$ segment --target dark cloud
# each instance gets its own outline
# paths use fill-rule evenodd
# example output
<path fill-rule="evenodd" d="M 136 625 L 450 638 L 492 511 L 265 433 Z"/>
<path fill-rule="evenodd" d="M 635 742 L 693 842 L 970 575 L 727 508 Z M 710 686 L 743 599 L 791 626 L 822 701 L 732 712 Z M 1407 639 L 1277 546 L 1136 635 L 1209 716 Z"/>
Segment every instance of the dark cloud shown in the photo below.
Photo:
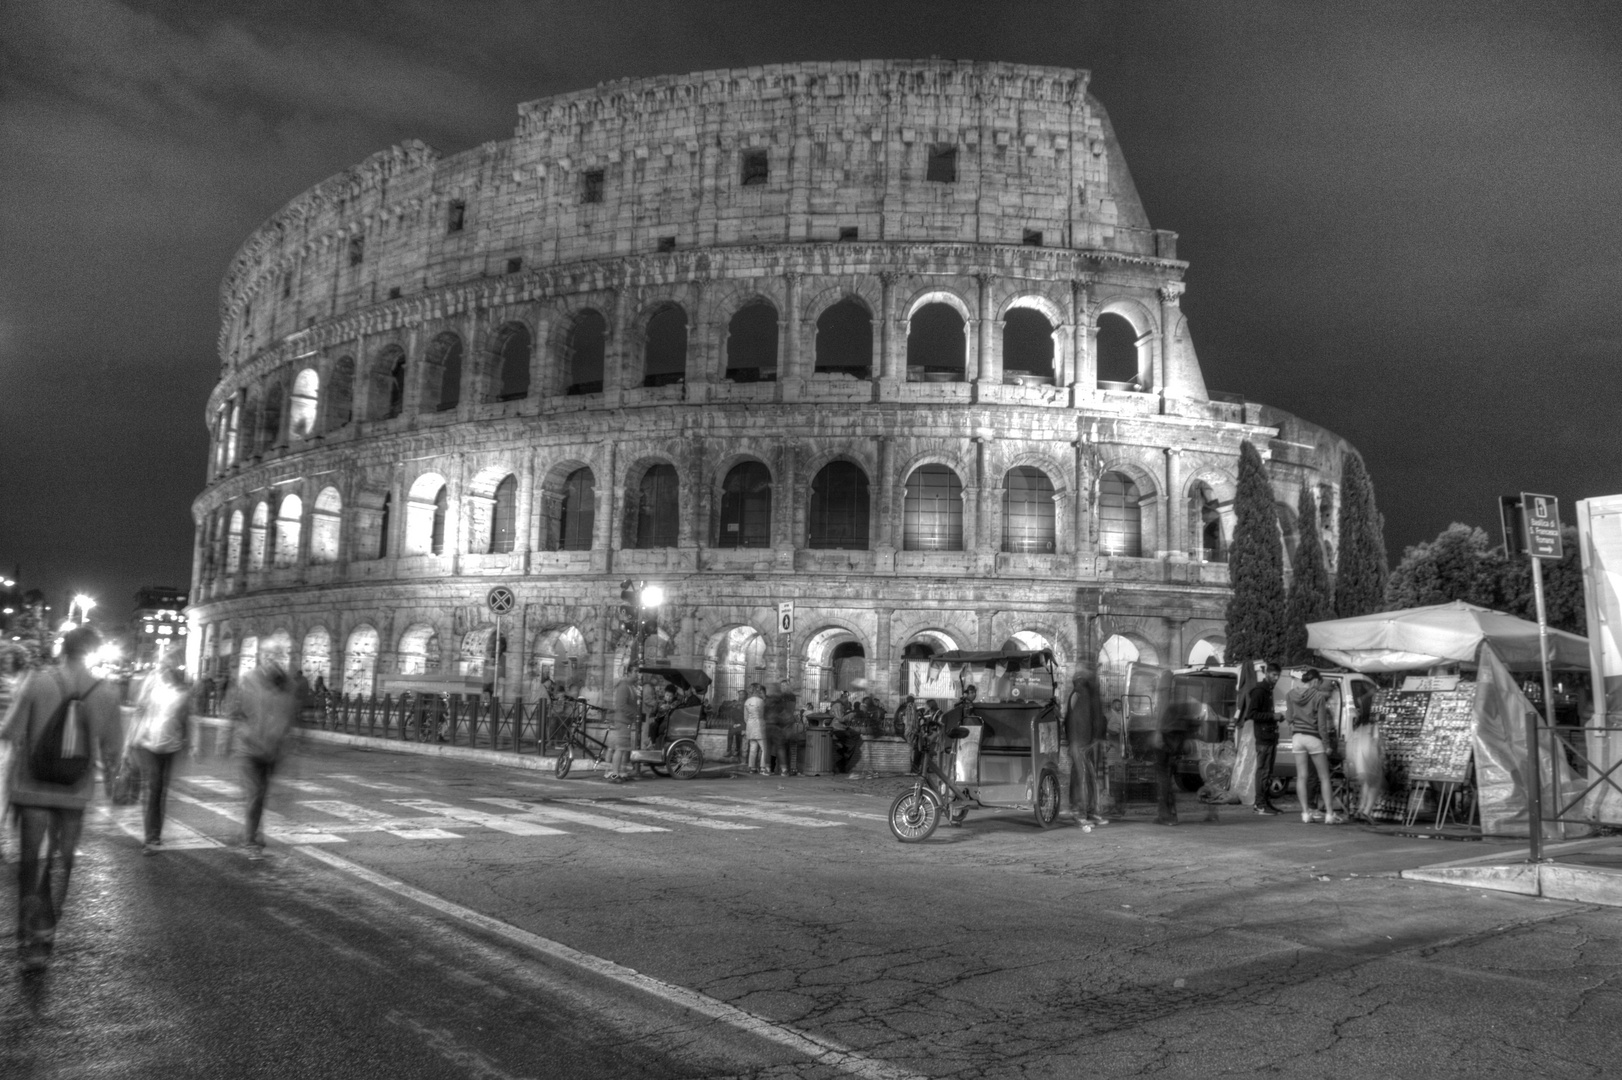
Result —
<path fill-rule="evenodd" d="M 449 2 L 256 3 L 15 0 L 0 9 L 0 557 L 40 585 L 98 590 L 116 608 L 140 585 L 189 580 L 192 501 L 204 477 L 203 402 L 216 377 L 217 285 L 238 245 L 272 212 L 312 184 L 403 138 L 421 138 L 449 153 L 511 135 L 518 102 L 623 77 L 797 60 L 935 55 L 1086 67 L 1115 124 L 1152 221 L 1181 234 L 1180 253 L 1192 263 L 1185 303 L 1210 385 L 1282 406 L 1341 432 L 1367 453 L 1395 553 L 1457 519 L 1491 525 L 1499 491 L 1546 489 L 1567 499 L 1622 490 L 1611 454 L 1622 346 L 1622 222 L 1615 179 L 1622 174 L 1622 25 L 1613 6 L 1595 3 L 985 3 Z"/>

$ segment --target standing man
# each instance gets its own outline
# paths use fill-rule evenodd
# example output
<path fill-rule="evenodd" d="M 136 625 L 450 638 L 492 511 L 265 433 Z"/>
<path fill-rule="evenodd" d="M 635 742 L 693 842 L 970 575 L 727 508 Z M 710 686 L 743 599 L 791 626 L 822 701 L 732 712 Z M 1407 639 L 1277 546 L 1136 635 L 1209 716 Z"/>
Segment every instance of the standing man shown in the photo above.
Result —
<path fill-rule="evenodd" d="M 298 703 L 292 679 L 280 664 L 271 661 L 255 669 L 240 680 L 227 746 L 239 759 L 246 799 L 243 844 L 250 859 L 260 859 L 265 851 L 261 823 L 270 781 L 297 720 Z"/>
<path fill-rule="evenodd" d="M 630 756 L 634 734 L 641 720 L 640 689 L 636 675 L 636 663 L 627 662 L 613 688 L 613 709 L 606 738 L 606 747 L 608 751 L 608 769 L 604 778 L 611 782 L 622 782 L 630 776 Z"/>
<path fill-rule="evenodd" d="M 1278 743 L 1278 723 L 1273 704 L 1273 692 L 1281 673 L 1280 665 L 1268 662 L 1263 678 L 1250 686 L 1240 700 L 1237 720 L 1241 725 L 1247 720 L 1251 722 L 1256 751 L 1254 813 L 1265 816 L 1276 816 L 1281 812 L 1272 805 L 1270 790 Z"/>
<path fill-rule="evenodd" d="M 1065 727 L 1071 762 L 1069 789 L 1069 805 L 1078 824 L 1104 825 L 1108 822 L 1098 814 L 1098 784 L 1094 756 L 1107 735 L 1107 718 L 1104 711 L 1099 683 L 1094 672 L 1086 665 L 1078 665 L 1073 677 L 1065 708 Z"/>
<path fill-rule="evenodd" d="M 93 749 L 97 749 L 109 785 L 119 760 L 122 745 L 118 690 L 90 673 L 86 659 L 101 644 L 99 633 L 88 625 L 71 630 L 62 640 L 60 666 L 37 671 L 18 687 L 0 733 L 13 747 L 9 798 L 19 826 L 21 850 L 18 871 L 18 921 L 19 963 L 24 971 L 38 971 L 48 966 L 58 920 L 65 900 L 84 813 L 94 789 Z"/>
<path fill-rule="evenodd" d="M 746 740 L 745 763 L 750 773 L 763 773 L 769 771 L 770 762 L 767 756 L 764 691 L 758 684 L 750 684 L 748 696 L 743 707 Z"/>

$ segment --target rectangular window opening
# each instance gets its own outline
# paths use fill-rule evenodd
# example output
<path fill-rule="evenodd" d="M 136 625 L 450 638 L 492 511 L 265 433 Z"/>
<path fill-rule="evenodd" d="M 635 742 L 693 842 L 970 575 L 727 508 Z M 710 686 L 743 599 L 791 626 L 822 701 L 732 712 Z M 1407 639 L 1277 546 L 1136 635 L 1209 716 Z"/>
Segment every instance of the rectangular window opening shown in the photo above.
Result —
<path fill-rule="evenodd" d="M 513 274 L 521 271 L 523 266 L 523 259 L 520 257 L 514 257 L 506 259 L 506 274 Z"/>
<path fill-rule="evenodd" d="M 349 263 L 352 267 L 362 263 L 364 258 L 364 236 L 357 236 L 351 238 L 349 242 Z"/>
<path fill-rule="evenodd" d="M 581 202 L 586 203 L 602 203 L 604 198 L 605 174 L 602 169 L 586 170 L 582 175 Z"/>
<path fill-rule="evenodd" d="M 859 237 L 859 227 L 840 227 L 838 237 L 839 241 L 856 241 Z"/>
<path fill-rule="evenodd" d="M 1039 230 L 1024 229 L 1022 240 L 1023 245 L 1039 247 L 1043 245 L 1043 232 Z"/>
<path fill-rule="evenodd" d="M 400 286 L 390 287 L 388 294 L 388 299 L 397 299 L 401 297 L 402 290 Z"/>
<path fill-rule="evenodd" d="M 453 233 L 462 231 L 465 223 L 466 203 L 462 200 L 455 200 L 449 203 L 447 214 L 447 232 Z"/>
<path fill-rule="evenodd" d="M 926 178 L 930 182 L 953 183 L 957 180 L 956 160 L 957 154 L 957 146 L 949 144 L 932 144 L 929 150 Z"/>
<path fill-rule="evenodd" d="M 658 238 L 657 247 L 657 251 L 661 253 L 673 252 L 676 248 L 676 237 L 672 236 L 667 236 Z"/>
<path fill-rule="evenodd" d="M 741 181 L 743 186 L 763 185 L 768 182 L 769 174 L 768 152 L 764 149 L 750 149 L 743 152 L 742 159 Z"/>

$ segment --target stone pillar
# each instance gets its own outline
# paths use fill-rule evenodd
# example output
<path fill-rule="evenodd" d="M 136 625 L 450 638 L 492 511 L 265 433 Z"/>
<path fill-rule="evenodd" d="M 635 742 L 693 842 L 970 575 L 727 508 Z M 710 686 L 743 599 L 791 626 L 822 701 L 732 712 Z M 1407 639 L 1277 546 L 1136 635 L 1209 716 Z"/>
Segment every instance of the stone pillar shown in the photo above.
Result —
<path fill-rule="evenodd" d="M 1075 481 L 1072 506 L 1073 516 L 1070 526 L 1074 529 L 1074 547 L 1078 571 L 1084 576 L 1090 576 L 1093 571 L 1096 549 L 1091 532 L 1091 516 L 1089 512 L 1094 481 L 1089 466 L 1088 442 L 1085 437 L 1073 441 Z"/>
<path fill-rule="evenodd" d="M 1182 282 L 1168 282 L 1158 290 L 1160 305 L 1160 334 L 1156 380 L 1156 386 L 1163 398 L 1167 396 L 1179 397 L 1187 396 L 1187 388 L 1178 371 L 1174 351 L 1174 332 L 1179 316 L 1179 298 L 1183 289 Z"/>
<path fill-rule="evenodd" d="M 881 297 L 879 317 L 879 340 L 880 378 L 886 389 L 892 389 L 905 380 L 904 356 L 898 349 L 896 341 L 896 322 L 894 312 L 894 288 L 899 275 L 893 271 L 886 270 L 879 273 L 881 285 Z M 904 339 L 900 346 L 904 350 Z"/>
<path fill-rule="evenodd" d="M 796 271 L 788 271 L 784 273 L 785 287 L 785 309 L 780 325 L 784 328 L 780 351 L 781 363 L 778 378 L 783 400 L 794 400 L 798 397 L 806 374 L 801 361 L 800 321 L 799 316 L 801 274 Z"/>
<path fill-rule="evenodd" d="M 977 275 L 978 286 L 977 315 L 978 338 L 974 351 L 974 374 L 968 378 L 984 387 L 1001 384 L 1001 367 L 994 345 L 994 333 L 997 322 L 993 308 L 992 289 L 997 276 L 988 272 Z M 985 397 L 983 392 L 976 397 Z"/>
<path fill-rule="evenodd" d="M 879 436 L 877 440 L 877 456 L 879 476 L 879 493 L 877 517 L 877 549 L 892 553 L 899 546 L 896 539 L 896 517 L 893 507 L 895 488 L 892 439 L 888 436 Z"/>
<path fill-rule="evenodd" d="M 869 659 L 867 675 L 870 693 L 892 709 L 899 701 L 894 691 L 899 662 L 892 654 L 891 633 L 894 608 L 880 607 L 875 610 L 876 622 L 873 656 Z"/>
<path fill-rule="evenodd" d="M 779 439 L 777 443 L 772 510 L 774 522 L 774 544 L 777 568 L 782 571 L 792 571 L 794 563 L 794 553 L 799 541 L 796 519 L 797 510 L 805 501 L 798 496 L 795 444 L 786 439 Z"/>
<path fill-rule="evenodd" d="M 481 341 L 481 322 L 476 305 L 471 298 L 466 298 L 460 322 L 464 340 L 457 407 L 457 421 L 464 422 L 470 420 L 474 414 L 476 405 L 483 402 L 487 390 L 481 366 L 485 361 Z"/>
<path fill-rule="evenodd" d="M 1187 539 L 1183 522 L 1183 501 L 1180 496 L 1181 476 L 1182 471 L 1180 459 L 1181 451 L 1177 448 L 1169 447 L 1164 450 L 1165 458 L 1164 480 L 1165 486 L 1164 508 L 1160 518 L 1164 529 L 1158 546 L 1163 555 L 1178 560 L 1187 558 Z"/>
<path fill-rule="evenodd" d="M 631 302 L 625 286 L 621 284 L 614 289 L 608 340 L 605 344 L 603 367 L 604 385 L 604 406 L 615 409 L 621 405 L 628 380 L 630 364 L 627 352 L 627 336 Z"/>
<path fill-rule="evenodd" d="M 522 458 L 517 477 L 517 490 L 515 496 L 515 534 L 513 551 L 519 558 L 518 570 L 527 570 L 529 563 L 528 553 L 536 547 L 534 540 L 536 533 L 532 519 L 535 502 L 535 452 L 532 447 Z"/>
<path fill-rule="evenodd" d="M 594 522 L 593 550 L 605 553 L 604 572 L 613 572 L 622 532 L 615 528 L 615 517 L 620 500 L 616 496 L 619 484 L 617 457 L 617 444 L 611 441 L 604 444 L 604 473 L 597 487 L 597 504 Z"/>

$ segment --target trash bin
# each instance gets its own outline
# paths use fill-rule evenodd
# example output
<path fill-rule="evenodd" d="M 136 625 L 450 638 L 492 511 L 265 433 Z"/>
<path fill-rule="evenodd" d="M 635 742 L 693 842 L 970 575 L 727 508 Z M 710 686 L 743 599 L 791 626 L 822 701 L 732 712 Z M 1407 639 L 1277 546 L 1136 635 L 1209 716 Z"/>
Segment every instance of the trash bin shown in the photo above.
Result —
<path fill-rule="evenodd" d="M 818 775 L 832 773 L 834 769 L 834 759 L 832 733 L 829 729 L 812 727 L 807 729 L 806 736 L 805 762 L 802 768 L 807 775 Z"/>

